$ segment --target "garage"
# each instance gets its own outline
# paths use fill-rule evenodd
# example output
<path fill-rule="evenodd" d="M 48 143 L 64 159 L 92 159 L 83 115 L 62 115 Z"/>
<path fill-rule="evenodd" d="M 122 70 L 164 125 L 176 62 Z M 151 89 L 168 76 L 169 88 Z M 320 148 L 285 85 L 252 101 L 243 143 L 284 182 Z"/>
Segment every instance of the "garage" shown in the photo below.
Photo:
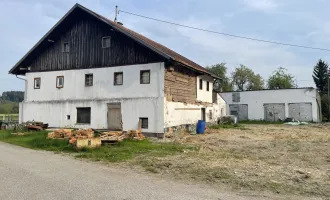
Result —
<path fill-rule="evenodd" d="M 267 104 L 264 104 L 264 120 L 267 121 L 274 122 L 282 120 L 286 119 L 285 118 L 285 104 L 283 103 L 271 103 Z"/>
<path fill-rule="evenodd" d="M 231 104 L 229 105 L 230 115 L 232 115 L 237 116 L 238 120 L 248 120 L 248 105 L 246 104 Z"/>
<path fill-rule="evenodd" d="M 288 104 L 289 110 L 289 116 L 290 118 L 294 118 L 297 120 L 307 122 L 313 121 L 312 114 L 312 103 L 290 103 Z"/>

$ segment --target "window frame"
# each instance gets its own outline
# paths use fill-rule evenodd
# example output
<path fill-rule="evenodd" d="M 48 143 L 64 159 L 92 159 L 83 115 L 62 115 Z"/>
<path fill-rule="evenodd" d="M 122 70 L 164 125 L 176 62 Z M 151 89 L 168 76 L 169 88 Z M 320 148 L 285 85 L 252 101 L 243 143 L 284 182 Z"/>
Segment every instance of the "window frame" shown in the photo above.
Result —
<path fill-rule="evenodd" d="M 88 73 L 90 74 L 85 74 L 85 87 L 89 87 L 93 86 L 93 82 L 94 78 L 93 78 L 93 73 Z M 88 76 L 91 76 L 92 78 L 91 77 L 92 81 L 91 79 L 91 84 L 92 85 L 86 84 L 90 82 L 87 82 L 87 80 Z"/>
<path fill-rule="evenodd" d="M 150 84 L 151 80 L 150 82 L 150 70 L 141 70 L 140 73 L 140 84 Z M 148 72 L 149 74 L 149 81 L 144 83 L 143 80 L 143 73 L 145 73 Z"/>
<path fill-rule="evenodd" d="M 111 36 L 105 36 L 101 38 L 101 43 L 102 49 L 106 49 L 111 47 Z M 105 40 L 108 39 L 110 40 L 110 43 L 108 47 L 106 46 L 104 46 L 104 40 Z"/>
<path fill-rule="evenodd" d="M 207 91 L 209 91 L 209 81 L 207 81 L 206 88 Z"/>
<path fill-rule="evenodd" d="M 68 42 L 63 42 L 62 47 L 62 52 L 65 53 L 70 53 L 70 43 Z M 66 51 L 65 45 L 67 44 L 68 46 L 68 51 Z"/>
<path fill-rule="evenodd" d="M 56 79 L 56 88 L 60 88 L 58 89 L 63 88 L 64 88 L 64 76 L 57 76 Z M 61 86 L 58 85 L 58 81 L 61 77 L 63 79 L 62 84 Z"/>
<path fill-rule="evenodd" d="M 76 107 L 77 116 L 76 120 L 76 124 L 91 124 L 91 107 Z M 88 122 L 86 121 L 87 122 L 83 121 L 79 121 L 79 122 L 77 121 L 82 119 L 79 117 L 78 110 L 80 109 L 84 109 L 89 110 L 89 118 Z"/>
<path fill-rule="evenodd" d="M 200 78 L 199 81 L 199 89 L 202 90 L 203 90 L 203 79 Z"/>
<path fill-rule="evenodd" d="M 35 79 L 34 77 L 34 89 L 40 89 L 41 87 L 41 78 L 40 77 L 36 77 Z M 36 87 L 36 81 L 39 80 L 39 87 Z"/>
<path fill-rule="evenodd" d="M 148 117 L 140 117 L 139 120 L 141 120 L 141 129 L 148 129 L 149 125 L 149 122 Z M 145 126 L 147 127 L 143 126 L 143 120 L 147 120 L 147 126 Z"/>
<path fill-rule="evenodd" d="M 123 85 L 123 72 L 114 72 L 114 85 L 117 86 Z M 121 84 L 118 84 L 116 81 L 116 76 L 121 74 L 122 76 L 122 80 Z"/>

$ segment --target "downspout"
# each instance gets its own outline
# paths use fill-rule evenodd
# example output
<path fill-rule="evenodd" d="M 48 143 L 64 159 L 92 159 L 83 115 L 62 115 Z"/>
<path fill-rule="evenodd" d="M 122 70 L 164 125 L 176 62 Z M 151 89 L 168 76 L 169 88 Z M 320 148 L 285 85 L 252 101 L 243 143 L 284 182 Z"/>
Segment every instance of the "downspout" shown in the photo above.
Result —
<path fill-rule="evenodd" d="M 21 115 L 21 123 L 23 123 L 24 119 L 23 121 L 24 112 L 23 114 L 24 110 L 23 108 L 24 106 L 23 102 L 26 100 L 27 94 L 27 80 L 23 78 L 19 77 L 18 76 L 17 74 L 16 77 L 17 78 L 21 80 L 24 80 L 25 82 L 25 88 L 24 95 L 24 99 L 21 105 L 22 105 L 21 111 L 22 112 L 18 114 Z"/>

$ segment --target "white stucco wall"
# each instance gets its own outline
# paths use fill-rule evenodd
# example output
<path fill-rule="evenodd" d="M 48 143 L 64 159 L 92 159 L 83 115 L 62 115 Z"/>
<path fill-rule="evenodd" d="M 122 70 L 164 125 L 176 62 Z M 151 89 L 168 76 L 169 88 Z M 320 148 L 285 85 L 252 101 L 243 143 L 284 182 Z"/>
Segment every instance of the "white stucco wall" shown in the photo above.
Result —
<path fill-rule="evenodd" d="M 27 102 L 23 103 L 23 109 L 22 116 L 25 121 L 42 121 L 49 124 L 50 127 L 64 127 L 87 128 L 108 129 L 107 114 L 107 103 L 121 103 L 121 109 L 123 124 L 123 128 L 125 131 L 138 129 L 138 121 L 140 117 L 147 117 L 149 122 L 148 129 L 142 129 L 146 132 L 157 133 L 162 133 L 164 125 L 163 102 L 163 98 L 139 98 L 134 99 L 120 99 L 93 101 L 88 100 L 72 101 L 35 102 Z M 91 123 L 87 125 L 76 124 L 77 118 L 77 114 L 76 107 L 91 107 Z M 67 115 L 70 115 L 70 120 L 67 119 Z"/>
<path fill-rule="evenodd" d="M 264 120 L 264 104 L 271 103 L 285 103 L 285 116 L 287 117 L 289 116 L 288 103 L 312 103 L 312 115 L 314 123 L 320 121 L 318 104 L 316 100 L 317 96 L 317 91 L 314 89 L 306 89 L 294 89 L 272 90 L 248 91 L 240 92 L 240 102 L 233 102 L 232 95 L 233 92 L 223 93 L 220 94 L 227 103 L 227 113 L 229 116 L 229 104 L 248 104 L 248 118 L 251 120 Z"/>
<path fill-rule="evenodd" d="M 217 120 L 221 115 L 221 107 L 223 110 L 223 115 L 225 115 L 226 109 L 226 103 L 218 94 L 218 98 L 217 103 L 208 105 L 209 106 L 203 105 L 189 104 L 178 102 L 170 102 L 166 101 L 166 97 L 164 100 L 164 120 L 165 120 L 164 124 L 165 128 L 187 124 L 196 124 L 201 118 L 202 117 L 201 108 L 205 108 L 206 112 L 206 122 L 217 122 Z M 212 110 L 212 120 L 210 117 L 210 110 Z"/>
<path fill-rule="evenodd" d="M 34 120 L 49 123 L 49 127 L 73 127 L 82 128 L 89 127 L 99 129 L 105 129 L 108 127 L 107 114 L 107 103 L 121 103 L 121 111 L 124 130 L 138 129 L 138 121 L 140 117 L 147 117 L 149 122 L 148 129 L 144 129 L 145 132 L 159 133 L 163 133 L 164 123 L 164 63 L 153 63 L 155 64 L 136 65 L 115 67 L 75 70 L 29 73 L 26 75 L 27 83 L 27 97 L 20 107 L 20 117 L 21 122 Z M 87 125 L 76 124 L 77 118 L 77 107 L 91 107 L 91 123 Z M 140 70 L 150 70 L 150 84 L 140 84 Z M 123 85 L 117 86 L 113 85 L 114 72 L 123 72 Z M 93 73 L 93 86 L 89 87 L 85 87 L 85 74 Z M 56 88 L 56 76 L 64 76 L 64 87 L 60 89 Z M 41 89 L 34 89 L 34 78 L 41 77 Z M 67 119 L 67 115 L 70 115 L 70 120 Z"/>
<path fill-rule="evenodd" d="M 152 64 L 136 65 L 113 67 L 90 69 L 76 70 L 56 71 L 46 72 L 28 73 L 26 74 L 27 84 L 26 92 L 27 91 L 26 101 L 38 101 L 61 100 L 94 99 L 125 98 L 148 97 L 164 97 L 164 63 L 154 63 Z M 151 70 L 150 79 L 150 84 L 140 84 L 140 70 Z M 123 85 L 114 85 L 114 72 L 123 72 Z M 90 73 L 93 73 L 93 86 L 89 87 L 85 87 L 85 75 Z M 64 76 L 64 88 L 56 88 L 56 76 Z M 40 89 L 34 89 L 34 78 L 38 77 L 41 77 L 41 85 Z"/>
<path fill-rule="evenodd" d="M 203 76 L 197 76 L 197 82 L 196 86 L 197 92 L 197 101 L 212 103 L 212 99 L 213 83 L 213 78 L 210 76 L 205 75 Z M 203 81 L 203 87 L 201 91 L 200 87 L 200 79 L 204 80 Z M 209 83 L 209 91 L 207 91 L 207 80 Z"/>

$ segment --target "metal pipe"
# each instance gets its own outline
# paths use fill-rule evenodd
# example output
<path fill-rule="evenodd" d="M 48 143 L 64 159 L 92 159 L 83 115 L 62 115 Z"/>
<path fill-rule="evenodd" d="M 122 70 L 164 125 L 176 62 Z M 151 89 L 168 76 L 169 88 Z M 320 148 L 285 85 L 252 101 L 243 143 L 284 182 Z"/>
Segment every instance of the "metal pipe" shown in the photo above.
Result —
<path fill-rule="evenodd" d="M 328 77 L 328 122 L 330 122 L 330 77 Z"/>
<path fill-rule="evenodd" d="M 26 81 L 28 80 L 25 79 L 20 77 L 19 78 L 17 74 L 16 77 L 16 78 Z"/>

